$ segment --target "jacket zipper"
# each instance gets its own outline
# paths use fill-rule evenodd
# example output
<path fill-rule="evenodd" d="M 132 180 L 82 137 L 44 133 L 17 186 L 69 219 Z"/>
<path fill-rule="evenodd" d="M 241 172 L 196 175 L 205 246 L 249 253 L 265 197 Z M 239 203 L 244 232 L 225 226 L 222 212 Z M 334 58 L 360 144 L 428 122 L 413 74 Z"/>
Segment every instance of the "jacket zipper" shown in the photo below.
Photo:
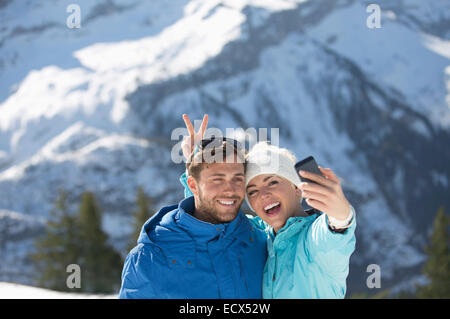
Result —
<path fill-rule="evenodd" d="M 277 257 L 275 253 L 274 258 L 275 259 L 274 263 L 273 276 L 272 281 L 275 281 L 276 279 L 276 271 L 277 261 Z"/>

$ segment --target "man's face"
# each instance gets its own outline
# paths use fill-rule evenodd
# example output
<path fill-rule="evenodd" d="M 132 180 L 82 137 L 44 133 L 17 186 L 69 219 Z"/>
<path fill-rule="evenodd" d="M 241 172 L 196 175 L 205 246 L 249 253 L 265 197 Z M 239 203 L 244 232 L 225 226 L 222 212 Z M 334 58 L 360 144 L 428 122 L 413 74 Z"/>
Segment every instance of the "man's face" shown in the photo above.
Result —
<path fill-rule="evenodd" d="M 196 212 L 194 215 L 201 220 L 216 224 L 219 223 L 227 223 L 232 221 L 236 217 L 244 199 L 244 165 L 241 163 L 225 163 L 219 163 L 205 164 L 200 173 L 199 179 L 195 181 L 195 191 L 193 191 L 196 199 Z"/>

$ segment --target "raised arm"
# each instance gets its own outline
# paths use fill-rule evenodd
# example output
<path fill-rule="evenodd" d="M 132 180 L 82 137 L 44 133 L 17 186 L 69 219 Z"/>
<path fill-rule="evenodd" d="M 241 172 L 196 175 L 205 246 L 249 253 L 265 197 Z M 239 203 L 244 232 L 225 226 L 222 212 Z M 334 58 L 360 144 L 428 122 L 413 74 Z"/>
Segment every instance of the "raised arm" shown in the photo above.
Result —
<path fill-rule="evenodd" d="M 324 213 L 313 222 L 308 230 L 304 248 L 311 261 L 316 263 L 332 278 L 341 286 L 345 287 L 345 280 L 348 274 L 349 263 L 349 259 L 355 248 L 355 240 L 356 215 L 354 209 L 350 204 L 344 195 L 339 178 L 334 173 L 331 169 L 326 169 L 319 167 L 324 176 L 319 175 L 307 172 L 300 172 L 301 176 L 309 179 L 317 183 L 302 183 L 300 187 L 307 203 L 314 208 Z"/>

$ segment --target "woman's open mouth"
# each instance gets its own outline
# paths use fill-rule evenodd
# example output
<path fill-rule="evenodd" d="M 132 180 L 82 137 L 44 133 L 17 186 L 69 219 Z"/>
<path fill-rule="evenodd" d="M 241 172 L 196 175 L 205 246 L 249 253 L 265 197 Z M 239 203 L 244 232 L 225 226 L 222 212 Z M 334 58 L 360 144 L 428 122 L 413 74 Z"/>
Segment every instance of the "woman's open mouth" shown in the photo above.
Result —
<path fill-rule="evenodd" d="M 264 207 L 264 211 L 267 215 L 272 216 L 274 216 L 280 213 L 281 209 L 281 203 L 279 202 L 274 202 L 269 204 Z"/>

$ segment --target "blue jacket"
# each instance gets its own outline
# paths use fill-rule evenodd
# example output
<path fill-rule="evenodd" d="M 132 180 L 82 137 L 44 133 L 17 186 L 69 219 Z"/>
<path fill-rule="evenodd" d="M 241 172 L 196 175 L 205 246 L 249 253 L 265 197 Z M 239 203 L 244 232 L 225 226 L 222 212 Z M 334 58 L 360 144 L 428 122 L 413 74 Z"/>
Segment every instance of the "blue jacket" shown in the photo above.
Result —
<path fill-rule="evenodd" d="M 186 198 L 177 205 L 164 207 L 144 224 L 137 245 L 127 256 L 122 273 L 122 284 L 118 298 L 162 298 L 179 299 L 190 298 L 194 299 L 215 298 L 239 299 L 244 298 L 262 298 L 262 275 L 267 256 L 266 241 L 266 234 L 260 230 L 252 226 L 247 217 L 240 211 L 235 219 L 229 223 L 215 225 L 201 221 L 192 216 L 195 206 L 193 196 Z"/>

